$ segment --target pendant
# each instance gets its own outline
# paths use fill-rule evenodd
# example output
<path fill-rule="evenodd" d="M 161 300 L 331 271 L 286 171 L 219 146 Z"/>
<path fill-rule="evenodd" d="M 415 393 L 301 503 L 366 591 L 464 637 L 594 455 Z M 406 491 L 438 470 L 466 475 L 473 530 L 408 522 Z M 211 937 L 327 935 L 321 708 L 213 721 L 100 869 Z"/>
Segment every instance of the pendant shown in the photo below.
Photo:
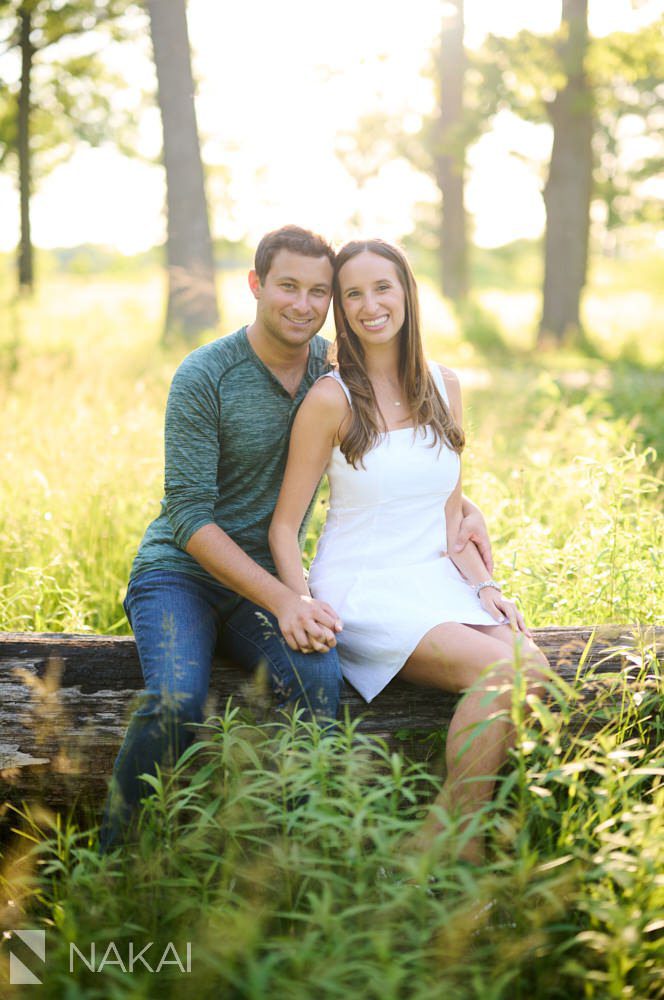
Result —
<path fill-rule="evenodd" d="M 401 406 L 401 402 L 397 401 L 395 401 L 394 404 L 396 406 Z"/>

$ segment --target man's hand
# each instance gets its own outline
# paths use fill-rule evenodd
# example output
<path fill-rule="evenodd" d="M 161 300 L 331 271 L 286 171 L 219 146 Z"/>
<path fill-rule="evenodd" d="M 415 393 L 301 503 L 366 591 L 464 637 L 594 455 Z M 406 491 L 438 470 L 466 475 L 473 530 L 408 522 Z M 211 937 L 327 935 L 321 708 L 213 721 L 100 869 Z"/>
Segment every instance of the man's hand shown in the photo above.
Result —
<path fill-rule="evenodd" d="M 473 541 L 476 545 L 487 570 L 489 578 L 493 573 L 493 560 L 490 540 L 485 522 L 479 510 L 475 509 L 464 516 L 461 522 L 455 545 L 453 551 L 458 553 L 464 549 L 468 541 Z"/>
<path fill-rule="evenodd" d="M 316 600 L 310 597 L 292 593 L 278 610 L 277 617 L 280 629 L 289 647 L 295 651 L 308 652 L 326 652 L 336 646 L 336 634 L 342 630 L 342 623 L 333 608 L 325 602 Z"/>

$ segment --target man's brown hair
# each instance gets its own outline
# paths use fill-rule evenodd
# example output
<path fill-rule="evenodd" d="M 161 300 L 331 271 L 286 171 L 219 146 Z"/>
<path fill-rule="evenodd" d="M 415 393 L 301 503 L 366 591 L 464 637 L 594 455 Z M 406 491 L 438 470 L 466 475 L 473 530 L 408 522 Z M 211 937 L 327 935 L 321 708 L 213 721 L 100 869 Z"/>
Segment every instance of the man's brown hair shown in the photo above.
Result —
<path fill-rule="evenodd" d="M 254 267 L 261 284 L 265 281 L 274 257 L 278 251 L 284 249 L 304 256 L 317 258 L 326 256 L 334 266 L 335 253 L 332 247 L 319 235 L 294 225 L 286 225 L 263 236 L 256 249 Z"/>

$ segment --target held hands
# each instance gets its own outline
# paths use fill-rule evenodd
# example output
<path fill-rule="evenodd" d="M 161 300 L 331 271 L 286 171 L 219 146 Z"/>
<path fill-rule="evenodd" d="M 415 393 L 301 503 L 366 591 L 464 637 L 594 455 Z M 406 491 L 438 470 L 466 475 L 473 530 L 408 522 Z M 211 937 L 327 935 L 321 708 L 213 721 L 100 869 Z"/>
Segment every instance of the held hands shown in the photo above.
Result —
<path fill-rule="evenodd" d="M 501 592 L 493 587 L 485 587 L 480 591 L 479 599 L 484 609 L 496 620 L 497 624 L 508 623 L 513 631 L 519 631 L 532 638 L 532 633 L 527 627 L 523 616 L 514 603 L 503 596 Z"/>
<path fill-rule="evenodd" d="M 285 604 L 277 614 L 280 629 L 285 640 L 291 649 L 305 653 L 314 652 L 326 652 L 336 646 L 336 633 L 342 631 L 342 623 L 333 608 L 325 602 L 291 592 Z"/>

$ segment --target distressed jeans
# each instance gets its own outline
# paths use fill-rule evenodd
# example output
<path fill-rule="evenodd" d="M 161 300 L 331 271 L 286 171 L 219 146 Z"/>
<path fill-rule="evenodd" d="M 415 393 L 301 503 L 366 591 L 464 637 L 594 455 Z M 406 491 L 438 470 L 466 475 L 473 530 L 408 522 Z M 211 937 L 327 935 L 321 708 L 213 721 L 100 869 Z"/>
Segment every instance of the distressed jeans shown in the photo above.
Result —
<path fill-rule="evenodd" d="M 131 580 L 124 606 L 134 633 L 145 685 L 115 763 L 100 832 L 100 850 L 107 851 L 124 840 L 140 800 L 149 793 L 149 785 L 138 776 L 156 773 L 156 766 L 174 762 L 194 739 L 195 729 L 189 724 L 202 722 L 214 652 L 250 671 L 262 664 L 266 665 L 277 707 L 283 709 L 298 706 L 304 719 L 335 720 L 343 681 L 336 651 L 304 654 L 289 649 L 273 615 L 220 585 L 173 571 L 147 571 Z"/>

